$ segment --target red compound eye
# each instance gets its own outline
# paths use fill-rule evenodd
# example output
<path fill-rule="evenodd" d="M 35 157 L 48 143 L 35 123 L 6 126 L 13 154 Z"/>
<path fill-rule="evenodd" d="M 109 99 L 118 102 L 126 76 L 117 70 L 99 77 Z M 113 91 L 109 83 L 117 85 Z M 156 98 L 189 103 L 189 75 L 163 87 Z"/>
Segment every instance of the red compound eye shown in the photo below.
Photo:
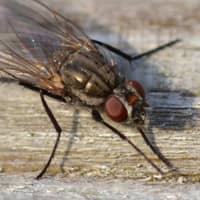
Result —
<path fill-rule="evenodd" d="M 135 89 L 142 98 L 145 98 L 145 92 L 143 87 L 139 82 L 134 80 L 130 80 L 129 82 L 128 80 L 128 84 L 132 86 L 134 89 L 135 87 Z"/>
<path fill-rule="evenodd" d="M 119 122 L 123 121 L 127 119 L 128 113 L 125 107 L 121 101 L 116 97 L 114 96 L 112 96 L 108 98 L 105 104 L 105 107 L 104 108 L 107 115 L 114 121 Z"/>

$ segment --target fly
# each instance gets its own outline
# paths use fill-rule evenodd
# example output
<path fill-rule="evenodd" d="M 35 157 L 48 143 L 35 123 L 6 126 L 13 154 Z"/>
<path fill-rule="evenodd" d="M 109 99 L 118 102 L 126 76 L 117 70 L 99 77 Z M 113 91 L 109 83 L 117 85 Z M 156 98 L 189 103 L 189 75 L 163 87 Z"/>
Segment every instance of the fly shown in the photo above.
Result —
<path fill-rule="evenodd" d="M 135 126 L 144 139 L 146 143 L 157 156 L 161 160 L 165 163 L 168 168 L 173 169 L 172 165 L 162 154 L 158 152 L 145 135 L 143 126 L 145 122 L 145 109 L 148 105 L 146 101 L 144 89 L 142 85 L 136 80 L 122 80 L 117 69 L 117 64 L 111 60 L 109 63 L 98 48 L 102 47 L 124 58 L 130 63 L 144 57 L 149 56 L 175 44 L 181 40 L 177 39 L 151 50 L 135 56 L 129 55 L 114 47 L 100 41 L 91 39 L 76 25 L 71 21 L 52 9 L 42 2 L 38 0 L 31 0 L 47 12 L 48 15 L 34 10 L 16 2 L 10 1 L 5 1 L 5 7 L 11 10 L 11 12 L 6 19 L 13 37 L 8 40 L 1 40 L 2 49 L 0 52 L 0 72 L 18 81 L 19 84 L 31 89 L 39 91 L 42 104 L 47 114 L 57 133 L 57 138 L 52 151 L 48 160 L 44 167 L 36 178 L 38 179 L 42 177 L 50 165 L 53 158 L 59 142 L 62 129 L 54 116 L 45 99 L 45 95 L 51 96 L 57 99 L 72 104 L 79 103 L 84 106 L 90 108 L 93 119 L 110 129 L 123 140 L 128 143 L 152 165 L 160 174 L 165 173 L 154 163 L 126 136 L 103 119 L 100 111 L 103 111 L 112 120 L 119 123 L 128 121 Z M 15 16 L 11 15 L 15 12 Z"/>

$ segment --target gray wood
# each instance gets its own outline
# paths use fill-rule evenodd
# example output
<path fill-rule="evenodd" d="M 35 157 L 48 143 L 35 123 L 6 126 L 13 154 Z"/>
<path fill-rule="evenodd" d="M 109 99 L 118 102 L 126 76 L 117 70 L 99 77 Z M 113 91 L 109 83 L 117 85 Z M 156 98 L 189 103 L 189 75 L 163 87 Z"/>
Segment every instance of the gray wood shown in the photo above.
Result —
<path fill-rule="evenodd" d="M 141 181 L 136 183 L 130 180 L 123 180 L 125 181 L 117 180 L 112 181 L 108 180 L 102 180 L 90 178 L 69 178 L 69 177 L 60 179 L 60 178 L 49 177 L 49 178 L 38 181 L 26 176 L 27 177 L 16 176 L 12 175 L 8 176 L 4 176 L 0 175 L 0 199 L 4 199 L 8 200 L 12 199 L 21 200 L 33 199 L 36 200 L 52 200 L 56 198 L 60 200 L 86 200 L 90 199 L 101 200 L 116 200 L 121 199 L 130 200 L 156 200 L 170 199 L 177 200 L 181 199 L 188 200 L 198 200 L 200 195 L 200 183 L 192 184 L 164 184 L 146 185 Z"/>
<path fill-rule="evenodd" d="M 152 106 L 148 113 L 149 118 L 146 125 L 147 135 L 166 157 L 180 170 L 183 181 L 200 181 L 200 157 L 199 153 L 200 145 L 199 120 L 200 114 L 199 110 L 200 106 L 199 51 L 199 31 L 198 16 L 192 14 L 198 9 L 198 1 L 170 1 L 164 4 L 158 0 L 150 1 L 143 3 L 139 1 L 107 1 L 99 3 L 90 1 L 85 2 L 78 0 L 67 6 L 56 5 L 65 13 L 77 22 L 81 22 L 85 29 L 92 37 L 120 47 L 131 53 L 141 52 L 178 37 L 183 38 L 183 42 L 172 48 L 162 52 L 152 57 L 133 64 L 133 70 L 128 72 L 127 76 L 141 81 L 147 90 L 147 98 Z M 127 145 L 106 128 L 92 120 L 89 111 L 82 108 L 78 111 L 64 104 L 48 98 L 48 102 L 64 130 L 59 147 L 51 167 L 48 172 L 49 176 L 62 174 L 62 167 L 65 175 L 72 176 L 115 177 L 137 179 L 144 179 L 148 181 L 154 181 L 162 179 L 147 162 Z M 22 174 L 29 173 L 33 176 L 37 174 L 44 164 L 48 157 L 54 142 L 56 134 L 43 109 L 38 94 L 11 83 L 0 83 L 0 169 L 7 174 Z M 125 134 L 157 164 L 165 171 L 168 172 L 167 168 L 163 165 L 144 143 L 139 133 L 132 127 L 112 123 Z M 177 180 L 174 173 L 166 173 L 164 180 Z M 48 1 L 51 6 L 54 2 Z M 70 149 L 69 153 L 65 152 Z M 108 20 L 112 17 L 112 21 Z"/>

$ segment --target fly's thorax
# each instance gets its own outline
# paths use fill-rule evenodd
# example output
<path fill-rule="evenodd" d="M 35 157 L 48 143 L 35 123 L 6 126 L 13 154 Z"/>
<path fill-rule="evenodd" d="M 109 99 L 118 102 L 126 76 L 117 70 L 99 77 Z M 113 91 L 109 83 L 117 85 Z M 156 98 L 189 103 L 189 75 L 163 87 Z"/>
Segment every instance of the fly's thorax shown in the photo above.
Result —
<path fill-rule="evenodd" d="M 65 85 L 67 91 L 71 93 L 73 97 L 74 96 L 79 98 L 87 104 L 91 104 L 91 101 L 95 99 L 96 103 L 93 101 L 93 105 L 98 105 L 103 102 L 104 98 L 108 96 L 112 91 L 115 86 L 116 82 L 116 75 L 114 71 L 111 66 L 106 65 L 105 60 L 100 59 L 99 55 L 94 54 L 93 57 L 89 54 L 85 54 L 81 52 L 70 55 L 62 65 L 60 72 L 63 81 Z"/>
<path fill-rule="evenodd" d="M 120 122 L 128 122 L 132 123 L 143 124 L 145 119 L 145 109 L 144 109 L 146 105 L 145 100 L 145 95 L 144 90 L 142 86 L 139 82 L 135 81 L 126 81 L 125 83 L 114 90 L 112 95 L 109 96 L 106 100 L 104 105 L 104 109 L 106 113 L 113 121 Z"/>

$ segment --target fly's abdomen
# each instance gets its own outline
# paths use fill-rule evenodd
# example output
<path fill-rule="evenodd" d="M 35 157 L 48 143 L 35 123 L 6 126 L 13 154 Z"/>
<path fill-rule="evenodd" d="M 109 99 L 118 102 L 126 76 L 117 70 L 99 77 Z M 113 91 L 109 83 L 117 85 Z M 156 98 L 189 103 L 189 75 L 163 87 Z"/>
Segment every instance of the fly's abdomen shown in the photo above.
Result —
<path fill-rule="evenodd" d="M 98 55 L 93 55 L 93 57 L 88 57 L 90 56 L 78 53 L 70 56 L 62 66 L 61 69 L 61 74 L 62 78 L 67 90 L 74 95 L 80 98 L 80 100 L 87 101 L 85 102 L 89 101 L 89 98 L 104 98 L 109 94 L 110 94 L 115 86 L 115 78 L 116 80 L 115 74 L 111 66 L 106 65 L 102 60 L 98 60 L 95 56 L 97 56 Z"/>

